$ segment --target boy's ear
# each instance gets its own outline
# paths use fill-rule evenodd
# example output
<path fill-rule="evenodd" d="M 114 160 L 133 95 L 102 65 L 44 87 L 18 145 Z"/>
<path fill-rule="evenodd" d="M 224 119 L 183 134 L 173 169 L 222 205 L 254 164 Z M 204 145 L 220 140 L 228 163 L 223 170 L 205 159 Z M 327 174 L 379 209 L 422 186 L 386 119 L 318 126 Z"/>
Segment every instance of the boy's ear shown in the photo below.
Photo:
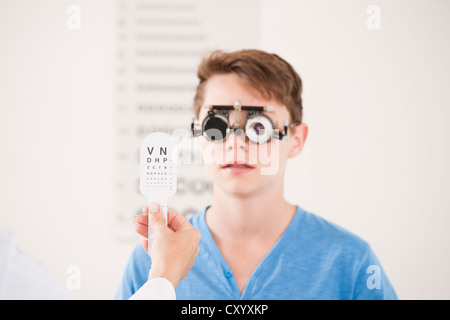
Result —
<path fill-rule="evenodd" d="M 287 157 L 292 158 L 298 155 L 302 150 L 308 135 L 308 127 L 305 123 L 301 123 L 295 127 L 295 130 L 292 136 L 289 137 L 289 138 L 290 149 Z"/>

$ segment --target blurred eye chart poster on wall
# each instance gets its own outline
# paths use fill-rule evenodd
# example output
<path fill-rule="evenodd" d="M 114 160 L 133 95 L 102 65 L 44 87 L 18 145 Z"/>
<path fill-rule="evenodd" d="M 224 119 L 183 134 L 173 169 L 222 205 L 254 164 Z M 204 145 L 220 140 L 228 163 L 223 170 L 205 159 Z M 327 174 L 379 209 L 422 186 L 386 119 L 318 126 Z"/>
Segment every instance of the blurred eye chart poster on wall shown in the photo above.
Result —
<path fill-rule="evenodd" d="M 142 141 L 148 134 L 158 131 L 173 135 L 179 141 L 179 153 L 183 153 L 183 162 L 178 164 L 178 180 L 177 193 L 169 199 L 169 208 L 176 210 L 187 217 L 198 212 L 212 201 L 212 185 L 201 163 L 201 156 L 189 135 L 190 126 L 193 116 L 192 105 L 198 81 L 196 71 L 202 55 L 212 50 L 219 49 L 227 51 L 258 47 L 260 40 L 260 5 L 258 0 L 227 0 L 115 0 L 115 63 L 114 148 L 114 210 L 113 215 L 115 236 L 123 241 L 137 239 L 133 229 L 134 215 L 142 213 L 142 208 L 147 205 L 147 199 L 139 193 L 139 148 Z M 191 161 L 187 161 L 188 153 Z"/>

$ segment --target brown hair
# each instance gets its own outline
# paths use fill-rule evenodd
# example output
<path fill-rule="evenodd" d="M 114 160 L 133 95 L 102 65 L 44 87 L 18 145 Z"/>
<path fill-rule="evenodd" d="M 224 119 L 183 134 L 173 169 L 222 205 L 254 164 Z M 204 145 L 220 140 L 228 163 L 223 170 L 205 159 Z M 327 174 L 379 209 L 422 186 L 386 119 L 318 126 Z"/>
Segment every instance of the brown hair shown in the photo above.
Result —
<path fill-rule="evenodd" d="M 301 79 L 292 66 L 287 62 L 275 54 L 271 54 L 260 50 L 243 50 L 232 52 L 225 52 L 220 50 L 216 50 L 203 58 L 198 68 L 198 74 L 199 82 L 194 100 L 194 113 L 198 119 L 203 102 L 205 87 L 208 79 L 215 75 L 222 74 L 234 73 L 244 80 L 259 92 L 265 99 L 273 99 L 286 106 L 290 114 L 292 122 L 302 122 L 302 83 Z"/>

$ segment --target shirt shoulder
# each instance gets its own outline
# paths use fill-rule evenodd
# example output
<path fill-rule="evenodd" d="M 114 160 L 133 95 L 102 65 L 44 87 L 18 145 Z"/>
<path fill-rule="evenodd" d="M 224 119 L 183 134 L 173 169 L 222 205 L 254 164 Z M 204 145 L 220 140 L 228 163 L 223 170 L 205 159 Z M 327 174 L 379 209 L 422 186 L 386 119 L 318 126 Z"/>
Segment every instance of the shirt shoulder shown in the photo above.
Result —
<path fill-rule="evenodd" d="M 329 247 L 334 249 L 341 248 L 342 250 L 353 251 L 362 254 L 371 249 L 367 241 L 350 231 L 313 213 L 304 210 L 299 207 L 297 214 L 301 216 L 301 221 L 297 226 L 298 236 L 302 237 L 305 241 L 314 242 L 324 247 Z"/>
<path fill-rule="evenodd" d="M 335 277 L 327 282 L 329 283 L 336 282 L 341 289 L 343 285 L 338 283 L 343 279 L 348 283 L 352 283 L 351 288 L 351 299 L 397 299 L 397 296 L 381 264 L 368 242 L 357 235 L 340 226 L 314 214 L 303 210 L 302 215 L 302 222 L 297 225 L 298 237 L 302 237 L 301 245 L 310 247 L 311 251 L 309 256 L 314 256 L 314 261 L 322 261 L 324 266 L 331 265 L 335 272 Z M 329 269 L 326 274 L 330 274 Z"/>

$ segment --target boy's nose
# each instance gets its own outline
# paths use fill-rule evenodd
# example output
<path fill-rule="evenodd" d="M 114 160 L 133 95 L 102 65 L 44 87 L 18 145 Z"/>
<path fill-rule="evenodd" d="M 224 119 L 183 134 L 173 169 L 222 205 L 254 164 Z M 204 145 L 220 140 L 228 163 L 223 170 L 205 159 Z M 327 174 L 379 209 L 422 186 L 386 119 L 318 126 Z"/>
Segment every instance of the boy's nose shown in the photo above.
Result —
<path fill-rule="evenodd" d="M 232 128 L 232 134 L 230 134 L 226 140 L 226 149 L 229 150 L 233 149 L 235 150 L 242 149 L 240 150 L 245 150 L 245 143 L 246 145 L 244 129 L 240 128 Z"/>

